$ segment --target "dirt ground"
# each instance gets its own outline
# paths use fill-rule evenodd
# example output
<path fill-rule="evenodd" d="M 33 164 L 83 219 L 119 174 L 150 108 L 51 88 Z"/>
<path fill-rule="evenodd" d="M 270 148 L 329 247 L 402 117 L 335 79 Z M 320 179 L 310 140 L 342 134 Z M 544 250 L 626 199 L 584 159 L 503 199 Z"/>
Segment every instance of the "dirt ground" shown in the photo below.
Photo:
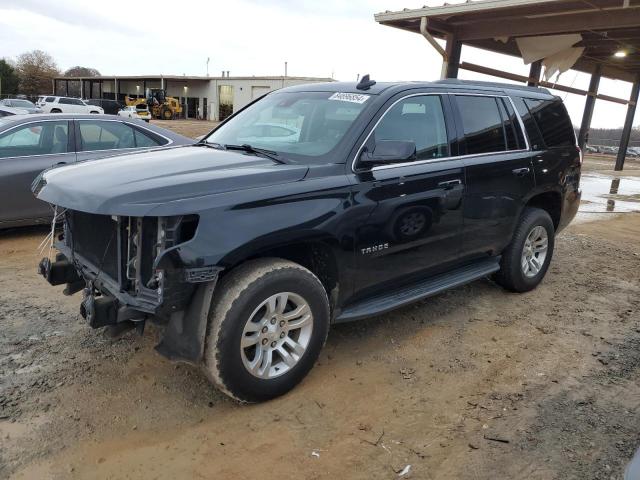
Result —
<path fill-rule="evenodd" d="M 303 383 L 283 398 L 259 405 L 241 406 L 219 394 L 196 368 L 170 363 L 152 350 L 159 333 L 149 327 L 142 338 L 132 331 L 116 341 L 88 328 L 78 314 L 79 295 L 64 298 L 59 287 L 50 287 L 36 275 L 37 247 L 46 232 L 41 229 L 16 229 L 0 235 L 0 478 L 25 479 L 183 479 L 303 478 L 310 479 L 621 479 L 624 468 L 640 444 L 640 230 L 640 213 L 585 213 L 558 237 L 553 262 L 544 282 L 533 293 L 509 294 L 487 278 L 374 319 L 333 327 L 318 363 Z M 585 169 L 595 175 L 611 174 L 609 161 L 593 159 Z M 625 179 L 640 175 L 640 168 L 630 164 Z"/>
<path fill-rule="evenodd" d="M 207 134 L 209 132 L 219 124 L 220 122 L 196 120 L 151 120 L 151 124 L 164 128 L 172 130 L 177 133 L 191 138 L 195 138 L 199 136 Z"/>

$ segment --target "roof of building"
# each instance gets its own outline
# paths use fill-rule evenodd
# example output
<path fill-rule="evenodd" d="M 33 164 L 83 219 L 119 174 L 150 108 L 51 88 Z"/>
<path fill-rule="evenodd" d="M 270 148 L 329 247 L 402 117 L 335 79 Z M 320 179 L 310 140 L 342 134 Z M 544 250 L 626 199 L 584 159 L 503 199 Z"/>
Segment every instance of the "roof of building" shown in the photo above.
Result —
<path fill-rule="evenodd" d="M 435 37 L 444 38 L 451 35 L 465 44 L 492 51 L 521 57 L 521 53 L 515 41 L 516 37 L 543 36 L 576 33 L 582 35 L 582 41 L 575 46 L 585 46 L 584 52 L 573 68 L 589 73 L 594 71 L 595 65 L 600 64 L 603 76 L 632 82 L 640 72 L 640 0 L 480 0 L 463 3 L 398 11 L 387 11 L 375 15 L 375 20 L 381 24 L 419 33 L 422 16 L 427 18 L 427 31 Z M 614 57 L 614 52 L 624 51 L 627 57 L 621 58 Z"/>
<path fill-rule="evenodd" d="M 125 75 L 121 76 L 117 75 L 101 75 L 90 77 L 66 76 L 55 77 L 56 80 L 105 80 L 109 81 L 118 80 L 158 80 L 162 79 L 172 81 L 199 80 L 205 81 L 218 80 L 280 80 L 319 81 L 325 82 L 334 81 L 330 78 L 320 77 L 305 77 L 283 76 L 231 76 L 227 77 L 217 76 L 196 76 L 174 75 Z"/>

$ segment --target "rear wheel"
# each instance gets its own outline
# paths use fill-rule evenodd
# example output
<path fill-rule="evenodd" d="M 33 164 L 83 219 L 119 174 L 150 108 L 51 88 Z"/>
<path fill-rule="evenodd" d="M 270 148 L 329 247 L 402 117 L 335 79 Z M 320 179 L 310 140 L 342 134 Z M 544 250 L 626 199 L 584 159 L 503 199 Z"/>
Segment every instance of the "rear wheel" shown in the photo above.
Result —
<path fill-rule="evenodd" d="M 516 292 L 525 292 L 533 289 L 541 282 L 545 275 L 552 257 L 554 247 L 555 231 L 552 219 L 546 211 L 536 208 L 525 208 L 515 232 L 511 243 L 502 254 L 500 271 L 494 277 L 496 281 L 507 289 Z"/>
<path fill-rule="evenodd" d="M 60 109 L 54 108 L 55 109 L 51 109 L 50 113 L 62 113 Z"/>
<path fill-rule="evenodd" d="M 90 114 L 99 114 L 99 112 L 97 111 L 90 111 Z"/>
<path fill-rule="evenodd" d="M 213 299 L 205 352 L 205 369 L 210 379 L 224 392 L 235 399 L 246 402 L 257 402 L 277 397 L 289 391 L 299 383 L 313 366 L 326 339 L 329 325 L 329 305 L 325 289 L 314 274 L 300 265 L 287 261 L 273 258 L 250 261 L 232 271 L 220 281 Z"/>

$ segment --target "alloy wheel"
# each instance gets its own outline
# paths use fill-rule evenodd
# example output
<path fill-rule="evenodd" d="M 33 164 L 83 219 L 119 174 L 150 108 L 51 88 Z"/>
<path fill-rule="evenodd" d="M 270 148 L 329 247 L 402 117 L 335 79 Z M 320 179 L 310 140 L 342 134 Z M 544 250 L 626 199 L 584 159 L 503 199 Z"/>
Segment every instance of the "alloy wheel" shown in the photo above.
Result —
<path fill-rule="evenodd" d="M 529 278 L 535 277 L 539 273 L 543 266 L 547 255 L 548 247 L 548 235 L 545 228 L 539 225 L 534 227 L 527 236 L 523 248 L 521 260 L 521 267 L 525 276 Z"/>
<path fill-rule="evenodd" d="M 304 354 L 310 342 L 313 328 L 313 315 L 307 301 L 299 295 L 291 292 L 282 292 L 273 295 L 262 302 L 252 313 L 244 326 L 240 347 L 243 364 L 249 373 L 261 379 L 271 379 L 279 376 L 291 370 L 299 361 Z"/>

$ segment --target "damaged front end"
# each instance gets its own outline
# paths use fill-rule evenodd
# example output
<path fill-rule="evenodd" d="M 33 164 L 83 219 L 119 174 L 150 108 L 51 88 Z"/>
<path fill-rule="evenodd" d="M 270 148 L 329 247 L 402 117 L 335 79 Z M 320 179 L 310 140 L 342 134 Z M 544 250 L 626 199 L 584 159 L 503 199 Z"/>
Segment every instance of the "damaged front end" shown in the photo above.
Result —
<path fill-rule="evenodd" d="M 208 309 L 220 268 L 213 266 L 190 266 L 181 256 L 181 248 L 195 237 L 199 218 L 195 214 L 165 217 L 134 217 L 93 214 L 67 209 L 62 215 L 62 230 L 57 232 L 53 245 L 59 252 L 53 260 L 49 257 L 43 258 L 39 266 L 40 273 L 53 285 L 66 284 L 65 294 L 70 295 L 82 290 L 83 294 L 80 311 L 91 327 L 135 325 L 141 333 L 147 320 L 164 327 L 163 337 L 156 350 L 168 358 L 198 363 L 202 355 Z M 55 219 L 52 232 L 57 231 Z"/>

